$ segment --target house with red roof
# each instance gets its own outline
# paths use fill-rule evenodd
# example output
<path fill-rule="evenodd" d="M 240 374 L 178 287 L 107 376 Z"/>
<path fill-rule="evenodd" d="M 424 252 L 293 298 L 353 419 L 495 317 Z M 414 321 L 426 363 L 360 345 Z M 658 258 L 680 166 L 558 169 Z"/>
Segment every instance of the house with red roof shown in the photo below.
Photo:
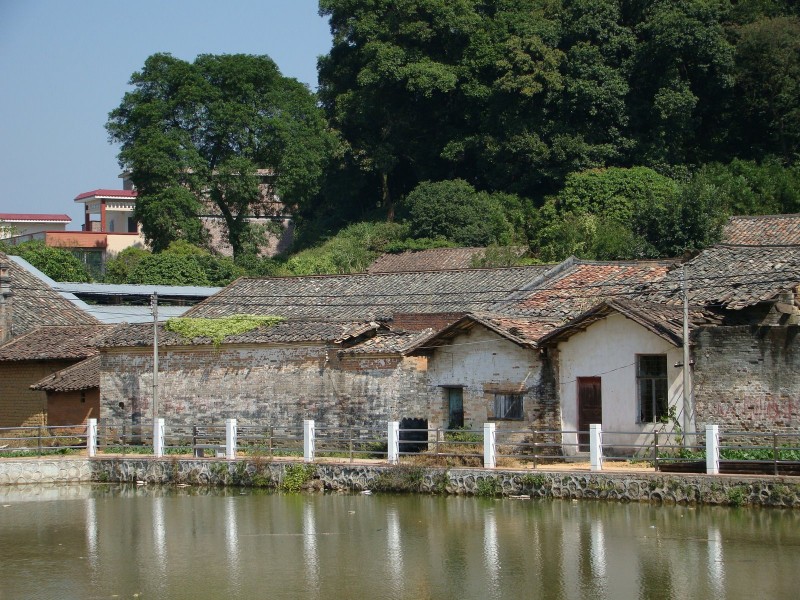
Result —
<path fill-rule="evenodd" d="M 72 220 L 67 214 L 18 213 L 0 213 L 0 239 L 4 240 L 16 236 L 23 236 L 48 231 L 64 231 Z"/>

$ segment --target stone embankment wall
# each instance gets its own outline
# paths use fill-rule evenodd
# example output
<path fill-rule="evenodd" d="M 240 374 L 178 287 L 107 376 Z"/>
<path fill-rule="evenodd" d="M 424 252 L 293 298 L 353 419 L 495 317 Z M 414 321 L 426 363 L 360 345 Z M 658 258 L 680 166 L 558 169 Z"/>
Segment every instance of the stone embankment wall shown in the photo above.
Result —
<path fill-rule="evenodd" d="M 710 476 L 618 471 L 601 473 L 581 472 L 514 471 L 398 466 L 322 464 L 310 465 L 286 462 L 167 459 L 168 460 L 132 459 L 97 459 L 92 461 L 95 481 L 126 483 L 212 485 L 240 485 L 285 489 L 289 481 L 296 485 L 299 477 L 306 489 L 359 492 L 365 490 L 493 496 L 529 496 L 533 498 L 594 499 L 624 502 L 647 502 L 661 504 L 743 505 L 800 508 L 800 481 L 789 477 Z"/>
<path fill-rule="evenodd" d="M 533 498 L 590 499 L 624 502 L 646 502 L 658 504 L 698 504 L 800 508 L 800 481 L 790 477 L 707 476 L 619 471 L 599 473 L 582 472 L 511 471 L 403 466 L 320 464 L 310 465 L 290 462 L 209 460 L 205 459 L 100 458 L 96 459 L 26 459 L 0 461 L 0 485 L 70 483 L 89 482 L 208 485 L 214 486 L 235 485 L 283 489 L 302 488 L 333 491 L 360 492 L 364 490 L 487 496 L 529 496 Z"/>

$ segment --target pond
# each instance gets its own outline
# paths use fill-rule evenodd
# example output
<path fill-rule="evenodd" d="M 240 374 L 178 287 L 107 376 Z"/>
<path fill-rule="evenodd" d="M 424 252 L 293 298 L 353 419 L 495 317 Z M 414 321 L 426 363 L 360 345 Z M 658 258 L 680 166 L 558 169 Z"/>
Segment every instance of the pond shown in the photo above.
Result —
<path fill-rule="evenodd" d="M 671 507 L 586 501 L 489 499 L 459 497 L 267 493 L 252 489 L 183 488 L 144 486 L 78 485 L 74 486 L 25 486 L 0 488 L 0 599 L 181 598 L 445 599 L 498 598 L 791 598 L 800 590 L 800 513 L 787 510 Z"/>

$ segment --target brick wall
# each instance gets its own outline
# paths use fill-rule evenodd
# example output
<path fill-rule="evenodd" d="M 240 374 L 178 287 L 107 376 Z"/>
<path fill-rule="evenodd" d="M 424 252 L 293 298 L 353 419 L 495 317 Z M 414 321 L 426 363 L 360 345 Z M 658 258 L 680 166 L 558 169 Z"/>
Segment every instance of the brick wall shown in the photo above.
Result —
<path fill-rule="evenodd" d="M 698 430 L 702 430 L 706 424 L 719 424 L 722 431 L 767 431 L 800 432 L 800 326 L 779 327 L 739 326 L 735 327 L 711 327 L 700 330 L 696 336 L 694 376 L 695 402 Z"/>
<path fill-rule="evenodd" d="M 447 313 L 394 313 L 391 325 L 393 329 L 411 331 L 421 331 L 428 328 L 441 329 L 455 322 L 464 316 L 467 313 L 459 312 L 451 312 Z"/>
<path fill-rule="evenodd" d="M 0 363 L 0 427 L 14 427 L 47 424 L 46 410 L 47 404 L 45 392 L 32 390 L 28 387 L 49 375 L 74 363 L 66 361 L 22 361 Z"/>
<path fill-rule="evenodd" d="M 60 392 L 47 392 L 47 413 L 48 425 L 55 426 L 84 424 L 88 418 L 99 418 L 99 401 L 100 395 L 98 387 L 84 391 Z"/>
<path fill-rule="evenodd" d="M 159 416 L 174 425 L 220 422 L 227 418 L 236 418 L 242 423 L 270 423 L 278 425 L 300 425 L 303 419 L 312 418 L 322 426 L 385 427 L 385 422 L 394 418 L 424 416 L 429 408 L 424 369 L 418 359 L 403 360 L 366 357 L 339 359 L 334 351 L 321 346 L 292 345 L 285 347 L 225 347 L 216 351 L 211 348 L 175 348 L 162 352 L 159 358 Z M 104 352 L 101 361 L 101 420 L 109 424 L 148 422 L 152 417 L 152 355 L 147 350 Z"/>

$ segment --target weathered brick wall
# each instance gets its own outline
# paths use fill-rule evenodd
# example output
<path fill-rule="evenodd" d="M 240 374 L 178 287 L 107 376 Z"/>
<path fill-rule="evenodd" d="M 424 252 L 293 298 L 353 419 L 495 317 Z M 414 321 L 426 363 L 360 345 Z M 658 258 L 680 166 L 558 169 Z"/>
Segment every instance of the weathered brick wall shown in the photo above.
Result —
<path fill-rule="evenodd" d="M 236 418 L 242 423 L 269 423 L 277 425 L 301 425 L 303 419 L 314 419 L 321 426 L 339 426 L 384 427 L 389 419 L 427 414 L 428 406 L 427 389 L 425 385 L 425 364 L 416 359 L 401 361 L 391 358 L 362 357 L 339 359 L 334 351 L 318 346 L 293 345 L 273 348 L 241 347 L 225 347 L 217 351 L 210 348 L 178 348 L 162 351 L 159 360 L 159 415 L 172 425 L 220 422 L 227 418 Z M 143 350 L 103 353 L 101 365 L 101 420 L 109 424 L 148 422 L 152 417 L 152 354 Z"/>
<path fill-rule="evenodd" d="M 700 330 L 696 336 L 694 376 L 695 400 L 698 430 L 702 430 L 706 424 L 719 424 L 722 431 L 765 431 L 800 432 L 800 343 L 798 339 L 799 326 L 778 327 L 739 326 L 735 327 L 711 327 Z"/>
<path fill-rule="evenodd" d="M 413 331 L 420 331 L 428 328 L 441 329 L 453 323 L 462 317 L 467 313 L 459 312 L 450 312 L 446 313 L 394 313 L 391 324 L 394 329 Z"/>
<path fill-rule="evenodd" d="M 67 361 L 21 361 L 0 363 L 0 427 L 13 427 L 38 425 L 47 423 L 46 411 L 47 405 L 45 392 L 32 390 L 28 387 L 49 375 L 74 363 Z"/>

